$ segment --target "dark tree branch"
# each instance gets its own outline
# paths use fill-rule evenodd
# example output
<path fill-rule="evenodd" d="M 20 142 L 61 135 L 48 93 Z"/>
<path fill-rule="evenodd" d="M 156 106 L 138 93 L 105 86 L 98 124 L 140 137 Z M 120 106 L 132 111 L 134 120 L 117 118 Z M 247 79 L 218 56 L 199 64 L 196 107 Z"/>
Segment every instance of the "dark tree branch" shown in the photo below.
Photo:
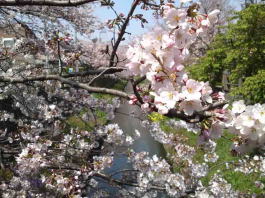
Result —
<path fill-rule="evenodd" d="M 53 6 L 68 7 L 79 6 L 84 4 L 99 1 L 97 0 L 0 0 L 0 6 L 25 6 L 29 5 L 40 6 Z"/>
<path fill-rule="evenodd" d="M 128 14 L 127 17 L 124 22 L 120 30 L 117 40 L 114 45 L 113 48 L 113 50 L 111 54 L 110 59 L 109 67 L 113 67 L 113 66 L 115 62 L 114 60 L 119 46 L 121 41 L 122 41 L 124 35 L 126 31 L 126 29 L 133 14 L 137 6 L 141 0 L 134 0 L 134 1 Z"/>
<path fill-rule="evenodd" d="M 203 109 L 202 111 L 207 111 L 212 110 L 217 108 L 222 107 L 228 103 L 226 102 L 221 101 L 223 102 L 218 102 L 211 104 L 204 108 Z"/>
<path fill-rule="evenodd" d="M 74 81 L 61 77 L 57 75 L 44 75 L 40 76 L 31 76 L 27 77 L 19 78 L 8 77 L 0 76 L 0 82 L 10 83 L 13 84 L 19 84 L 19 83 L 23 84 L 27 82 L 41 81 L 54 80 L 59 81 L 62 83 L 67 84 L 73 87 L 80 88 L 88 91 L 89 92 L 98 93 L 102 93 L 114 95 L 120 97 L 127 99 L 129 99 L 129 95 L 127 93 L 113 89 L 112 89 L 97 87 L 88 86 L 88 85 Z"/>
<path fill-rule="evenodd" d="M 144 76 L 140 78 L 135 81 L 132 80 L 132 85 L 134 93 L 137 99 L 140 103 L 140 104 L 144 104 L 144 102 L 142 98 L 137 89 L 137 85 L 144 81 L 146 78 L 146 76 Z"/>
<path fill-rule="evenodd" d="M 67 84 L 73 87 L 84 89 L 88 91 L 89 92 L 109 94 L 120 97 L 130 100 L 129 94 L 125 93 L 125 92 L 113 89 L 104 88 L 98 87 L 93 87 L 83 83 L 81 83 L 64 78 L 57 75 L 43 75 L 41 76 L 31 76 L 20 78 L 8 77 L 0 76 L 0 82 L 15 84 L 19 83 L 24 84 L 28 82 L 40 81 L 55 80 L 59 81 L 62 83 Z M 195 112 L 191 115 L 187 115 L 182 111 L 180 111 L 176 109 L 171 109 L 165 116 L 169 117 L 170 118 L 178 118 L 190 123 L 197 123 L 203 121 L 203 120 L 213 116 L 215 114 L 211 112 L 208 112 L 212 110 L 223 106 L 228 103 L 226 102 L 218 102 L 211 104 L 203 108 L 203 110 L 198 112 Z M 144 77 L 143 77 L 134 82 L 137 82 L 132 85 L 136 88 L 137 83 L 139 83 L 145 79 Z M 139 95 L 140 99 L 143 103 L 141 96 Z M 135 94 L 139 94 L 136 90 Z M 142 104 L 140 101 L 139 102 Z"/>
<path fill-rule="evenodd" d="M 124 70 L 124 68 L 118 67 L 116 68 L 103 68 L 96 70 L 89 70 L 82 72 L 76 72 L 62 75 L 62 77 L 67 78 L 82 76 L 97 75 L 102 74 L 100 73 L 104 72 L 104 74 L 112 74 L 120 72 Z"/>
<path fill-rule="evenodd" d="M 161 5 L 159 5 L 151 3 L 147 0 L 143 0 L 143 3 L 146 5 L 157 9 L 161 7 Z"/>
<path fill-rule="evenodd" d="M 217 102 L 212 104 L 211 104 L 203 108 L 202 111 L 196 112 L 189 116 L 187 115 L 182 111 L 176 110 L 178 109 L 173 109 L 169 110 L 169 111 L 165 116 L 169 117 L 170 118 L 178 118 L 190 123 L 198 123 L 204 120 L 205 119 L 212 117 L 214 114 L 210 112 L 209 111 L 214 109 L 222 107 L 228 103 L 226 102 Z"/>

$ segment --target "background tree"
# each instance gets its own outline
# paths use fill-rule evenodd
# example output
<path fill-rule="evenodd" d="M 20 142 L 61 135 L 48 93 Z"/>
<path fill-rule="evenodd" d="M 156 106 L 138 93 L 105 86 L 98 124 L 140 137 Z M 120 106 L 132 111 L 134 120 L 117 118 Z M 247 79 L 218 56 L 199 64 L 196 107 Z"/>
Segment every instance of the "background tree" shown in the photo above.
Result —
<path fill-rule="evenodd" d="M 249 5 L 253 4 L 264 3 L 264 0 L 242 0 L 240 1 L 243 8 L 247 8 Z"/>
<path fill-rule="evenodd" d="M 205 14 L 209 14 L 212 10 L 216 9 L 220 10 L 220 14 L 218 16 L 218 22 L 214 24 L 211 28 L 208 29 L 208 33 L 206 37 L 200 36 L 198 37 L 196 42 L 194 42 L 192 46 L 190 48 L 190 52 L 192 55 L 187 62 L 188 65 L 193 64 L 201 57 L 205 55 L 206 51 L 210 48 L 209 44 L 210 45 L 216 35 L 217 34 L 221 32 L 222 30 L 220 27 L 225 25 L 230 17 L 232 16 L 234 9 L 235 8 L 231 5 L 231 1 L 229 0 L 200 0 L 200 11 Z"/>
<path fill-rule="evenodd" d="M 264 36 L 265 32 L 264 25 L 265 5 L 255 4 L 257 5 L 252 5 L 236 14 L 232 19 L 234 23 L 231 22 L 226 28 L 226 32 L 218 35 L 215 39 L 206 55 L 195 65 L 190 68 L 191 74 L 197 79 L 209 81 L 214 86 L 221 85 L 222 79 L 222 74 L 224 70 L 228 70 L 230 72 L 229 81 L 233 84 L 237 85 L 241 78 L 244 82 L 249 82 L 248 78 L 254 79 L 256 74 L 265 67 L 264 62 Z M 253 87 L 249 88 L 253 90 L 251 93 L 243 89 L 248 85 L 243 83 L 243 87 L 235 88 L 233 92 L 241 95 L 246 98 L 251 99 L 252 102 L 264 102 L 263 96 L 259 97 L 262 92 L 259 90 L 263 89 L 261 83 L 258 90 Z M 256 96 L 256 99 L 252 98 Z"/>

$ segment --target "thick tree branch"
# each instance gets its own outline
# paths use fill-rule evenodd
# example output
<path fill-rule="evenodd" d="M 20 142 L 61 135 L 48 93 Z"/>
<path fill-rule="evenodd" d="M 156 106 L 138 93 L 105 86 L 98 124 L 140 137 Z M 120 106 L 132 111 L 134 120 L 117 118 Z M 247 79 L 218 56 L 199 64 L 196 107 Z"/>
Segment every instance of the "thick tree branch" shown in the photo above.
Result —
<path fill-rule="evenodd" d="M 99 0 L 0 0 L 0 6 L 25 6 L 29 5 L 40 6 L 54 6 L 69 7 L 82 5 L 84 4 L 94 2 Z"/>
<path fill-rule="evenodd" d="M 213 116 L 213 113 L 209 112 L 211 110 L 222 107 L 228 103 L 226 102 L 217 102 L 212 104 L 211 104 L 203 108 L 202 111 L 196 112 L 195 112 L 191 115 L 190 116 L 186 115 L 183 111 L 180 111 L 176 109 L 171 109 L 165 116 L 169 117 L 170 118 L 178 118 L 190 123 L 198 123 L 208 118 Z"/>
<path fill-rule="evenodd" d="M 69 85 L 73 87 L 84 89 L 88 91 L 88 92 L 101 93 L 109 94 L 127 99 L 128 100 L 130 99 L 129 94 L 126 93 L 118 90 L 105 88 L 89 86 L 89 85 L 70 80 L 66 78 L 56 75 L 43 75 L 41 76 L 32 76 L 21 78 L 17 78 L 0 76 L 0 82 L 15 84 L 20 83 L 25 84 L 23 83 L 38 81 L 56 80 Z M 191 115 L 187 115 L 182 111 L 180 111 L 176 109 L 171 109 L 165 116 L 169 117 L 170 118 L 178 118 L 187 122 L 192 123 L 197 123 L 202 121 L 214 115 L 213 114 L 213 113 L 208 111 L 218 108 L 219 108 L 228 103 L 225 102 L 218 102 L 211 104 L 203 108 L 203 110 L 199 112 L 195 112 Z M 141 78 L 137 81 L 136 81 L 135 85 L 145 79 Z M 136 91 L 138 94 L 137 90 Z"/>
<path fill-rule="evenodd" d="M 41 76 L 32 76 L 21 78 L 6 77 L 0 76 L 0 82 L 10 83 L 15 84 L 21 83 L 23 84 L 27 82 L 40 81 L 54 80 L 59 81 L 63 83 L 67 84 L 73 87 L 84 89 L 88 91 L 89 92 L 98 93 L 102 93 L 109 94 L 127 99 L 129 99 L 129 95 L 127 93 L 120 91 L 112 89 L 103 88 L 99 87 L 95 87 L 89 86 L 85 84 L 76 82 L 56 75 L 43 75 Z"/>
<path fill-rule="evenodd" d="M 203 109 L 202 111 L 207 111 L 212 110 L 217 108 L 222 107 L 227 104 L 227 102 L 221 101 L 222 102 L 218 102 L 211 104 L 204 108 Z"/>
<path fill-rule="evenodd" d="M 124 70 L 124 68 L 120 67 L 117 67 L 113 68 L 103 68 L 95 70 L 89 70 L 82 72 L 75 72 L 67 74 L 63 74 L 62 76 L 63 78 L 67 78 L 83 76 L 98 75 L 102 73 L 103 71 L 105 75 L 106 74 L 112 74 L 120 72 Z"/>

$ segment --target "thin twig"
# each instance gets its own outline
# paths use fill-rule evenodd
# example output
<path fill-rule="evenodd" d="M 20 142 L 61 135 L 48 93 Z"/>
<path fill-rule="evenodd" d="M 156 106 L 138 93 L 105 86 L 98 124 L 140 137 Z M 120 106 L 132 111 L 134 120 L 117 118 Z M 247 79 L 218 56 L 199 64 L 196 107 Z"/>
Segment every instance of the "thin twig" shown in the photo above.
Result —
<path fill-rule="evenodd" d="M 88 84 L 89 85 L 90 85 L 97 79 L 103 75 L 108 71 L 114 69 L 115 71 L 115 67 L 109 67 L 111 68 L 107 68 L 105 69 L 92 79 Z"/>

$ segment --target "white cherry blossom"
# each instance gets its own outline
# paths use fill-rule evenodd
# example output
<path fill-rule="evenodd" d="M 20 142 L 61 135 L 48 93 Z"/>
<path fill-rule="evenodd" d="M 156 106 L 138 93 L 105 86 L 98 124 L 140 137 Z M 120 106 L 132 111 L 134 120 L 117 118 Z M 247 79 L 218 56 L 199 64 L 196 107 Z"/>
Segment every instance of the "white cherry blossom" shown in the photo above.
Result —
<path fill-rule="evenodd" d="M 183 110 L 186 115 L 191 115 L 196 111 L 201 111 L 202 109 L 202 105 L 200 100 L 193 100 L 185 101 L 186 100 L 182 101 L 179 105 L 181 110 Z"/>
<path fill-rule="evenodd" d="M 164 18 L 169 28 L 175 28 L 181 23 L 185 22 L 185 21 L 187 14 L 187 10 L 185 9 L 177 9 L 173 8 L 168 10 L 167 10 L 164 15 Z"/>
<path fill-rule="evenodd" d="M 200 91 L 202 90 L 202 86 L 201 83 L 198 82 L 194 80 L 190 79 L 186 82 L 186 87 L 185 85 L 182 89 L 183 96 L 188 100 L 200 100 L 201 96 L 201 92 Z"/>
<path fill-rule="evenodd" d="M 241 101 L 235 101 L 232 105 L 232 113 L 236 114 L 237 113 L 243 113 L 241 112 L 245 111 L 246 107 L 246 105 L 245 105 L 243 100 L 239 100 Z"/>

